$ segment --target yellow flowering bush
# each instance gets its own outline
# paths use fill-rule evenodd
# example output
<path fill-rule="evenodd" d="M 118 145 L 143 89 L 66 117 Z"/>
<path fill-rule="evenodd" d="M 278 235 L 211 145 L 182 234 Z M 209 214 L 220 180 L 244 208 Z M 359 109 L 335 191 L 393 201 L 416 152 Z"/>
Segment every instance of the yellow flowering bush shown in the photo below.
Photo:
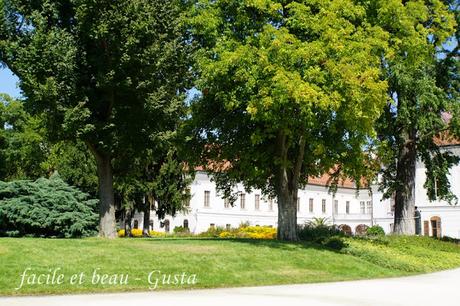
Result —
<path fill-rule="evenodd" d="M 118 237 L 125 237 L 125 230 L 123 229 L 119 229 L 121 230 L 118 230 L 117 235 L 118 233 Z"/>
<path fill-rule="evenodd" d="M 219 238 L 235 238 L 235 233 L 227 231 L 224 231 L 219 234 Z"/>
<path fill-rule="evenodd" d="M 265 226 L 244 226 L 228 231 L 224 231 L 219 234 L 219 238 L 240 238 L 261 239 L 275 239 L 277 233 L 276 229 L 271 227 Z"/>
<path fill-rule="evenodd" d="M 131 231 L 131 235 L 134 237 L 141 237 L 143 236 L 143 232 L 142 229 L 132 229 Z"/>
<path fill-rule="evenodd" d="M 159 232 L 152 230 L 150 230 L 149 233 L 150 236 L 153 237 L 165 237 L 166 235 L 167 234 L 163 232 Z"/>
<path fill-rule="evenodd" d="M 143 230 L 141 229 L 132 229 L 131 232 L 132 237 L 142 237 L 143 235 Z M 167 234 L 163 232 L 159 232 L 151 230 L 149 232 L 150 237 L 165 237 L 166 235 Z M 124 229 L 121 229 L 117 231 L 118 237 L 126 237 L 126 233 Z"/>

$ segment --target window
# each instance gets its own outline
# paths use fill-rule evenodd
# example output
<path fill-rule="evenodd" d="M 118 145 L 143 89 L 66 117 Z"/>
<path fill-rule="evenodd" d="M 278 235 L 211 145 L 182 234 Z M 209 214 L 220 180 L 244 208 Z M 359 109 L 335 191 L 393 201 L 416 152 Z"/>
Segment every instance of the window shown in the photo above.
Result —
<path fill-rule="evenodd" d="M 215 229 L 215 224 L 214 223 L 210 223 L 210 229 L 213 229 L 211 230 Z"/>
<path fill-rule="evenodd" d="M 300 198 L 298 197 L 296 198 L 297 212 L 301 211 L 300 210 Z"/>
<path fill-rule="evenodd" d="M 322 212 L 323 214 L 326 213 L 326 200 L 324 199 L 322 199 Z"/>
<path fill-rule="evenodd" d="M 231 224 L 226 224 L 226 230 L 229 231 L 231 230 Z"/>
<path fill-rule="evenodd" d="M 240 195 L 240 207 L 241 209 L 245 209 L 245 195 L 246 194 L 242 193 Z"/>
<path fill-rule="evenodd" d="M 334 203 L 334 213 L 337 214 L 338 212 L 338 208 L 339 210 L 338 205 L 339 201 L 337 200 L 335 200 Z"/>
<path fill-rule="evenodd" d="M 230 208 L 230 202 L 228 198 L 224 198 L 224 208 Z"/>
<path fill-rule="evenodd" d="M 188 219 L 184 219 L 183 223 L 183 227 L 184 229 L 188 229 L 189 227 L 189 223 Z"/>
<path fill-rule="evenodd" d="M 273 199 L 270 198 L 268 201 L 269 206 L 269 210 L 272 211 L 273 211 Z"/>
<path fill-rule="evenodd" d="M 149 224 L 149 229 L 152 230 L 153 230 L 154 222 L 152 219 L 150 219 Z"/>
<path fill-rule="evenodd" d="M 260 195 L 256 194 L 255 197 L 255 210 L 259 210 L 260 208 Z"/>
<path fill-rule="evenodd" d="M 204 191 L 204 207 L 210 207 L 210 191 Z"/>
<path fill-rule="evenodd" d="M 371 201 L 367 201 L 367 212 L 368 214 L 372 214 L 372 210 L 373 206 L 372 208 L 372 203 Z"/>
<path fill-rule="evenodd" d="M 138 224 L 138 220 L 134 220 L 134 224 L 133 228 L 136 229 L 138 229 L 139 225 Z"/>
<path fill-rule="evenodd" d="M 365 203 L 366 202 L 362 201 L 360 203 L 360 212 L 361 214 L 365 214 Z"/>
<path fill-rule="evenodd" d="M 350 201 L 346 201 L 346 214 L 349 214 L 350 212 Z"/>
<path fill-rule="evenodd" d="M 314 200 L 315 199 L 311 198 L 309 200 L 309 212 L 312 213 L 314 212 Z"/>

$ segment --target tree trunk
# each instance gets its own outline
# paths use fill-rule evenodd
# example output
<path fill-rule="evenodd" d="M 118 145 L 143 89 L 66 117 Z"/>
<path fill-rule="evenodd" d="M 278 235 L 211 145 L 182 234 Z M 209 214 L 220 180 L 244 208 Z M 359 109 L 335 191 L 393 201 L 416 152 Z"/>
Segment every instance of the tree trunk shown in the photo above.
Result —
<path fill-rule="evenodd" d="M 394 233 L 401 235 L 415 235 L 415 222 L 414 218 L 415 208 L 415 185 L 416 163 L 417 158 L 416 149 L 416 135 L 415 131 L 408 131 L 402 133 L 403 145 L 399 151 L 399 155 L 397 165 L 397 182 L 399 185 L 396 190 L 395 197 Z"/>
<path fill-rule="evenodd" d="M 297 191 L 290 191 L 287 187 L 286 189 L 277 191 L 278 207 L 278 218 L 277 239 L 285 241 L 298 241 L 297 228 L 297 209 L 296 205 Z"/>
<path fill-rule="evenodd" d="M 132 233 L 131 230 L 132 230 L 131 223 L 132 225 L 133 210 L 131 209 L 126 209 L 125 225 L 125 236 L 128 237 L 132 237 Z"/>
<path fill-rule="evenodd" d="M 115 215 L 115 208 L 113 184 L 113 175 L 110 155 L 99 152 L 92 145 L 88 145 L 96 160 L 98 176 L 99 186 L 100 209 L 99 210 L 100 215 L 99 232 L 99 237 L 111 238 L 116 238 Z"/>
<path fill-rule="evenodd" d="M 288 156 L 287 138 L 284 132 L 280 131 L 277 137 L 277 154 L 279 164 L 276 176 L 275 189 L 278 201 L 278 218 L 277 239 L 285 241 L 298 241 L 297 226 L 297 208 L 298 182 L 303 162 L 306 140 L 304 136 L 300 136 L 298 143 L 297 157 L 293 167 L 289 167 Z"/>
<path fill-rule="evenodd" d="M 145 197 L 144 209 L 143 228 L 143 236 L 151 236 L 149 235 L 150 225 L 150 204 L 147 197 Z"/>

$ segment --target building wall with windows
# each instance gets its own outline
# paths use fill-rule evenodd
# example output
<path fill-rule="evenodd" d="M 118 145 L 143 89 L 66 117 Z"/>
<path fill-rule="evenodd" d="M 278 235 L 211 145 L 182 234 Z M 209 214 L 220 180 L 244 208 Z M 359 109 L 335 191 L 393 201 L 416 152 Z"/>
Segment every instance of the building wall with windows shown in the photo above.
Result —
<path fill-rule="evenodd" d="M 423 162 L 419 161 L 416 166 L 415 197 L 415 205 L 420 213 L 421 235 L 432 236 L 447 236 L 460 238 L 460 205 L 450 204 L 445 201 L 438 200 L 434 201 L 429 200 L 424 186 L 426 179 L 426 168 Z M 393 212 L 394 200 L 390 199 L 382 200 L 382 193 L 378 191 L 377 186 L 373 186 L 373 190 L 375 223 L 381 225 L 386 232 L 391 232 L 394 223 L 393 216 Z M 460 199 L 460 165 L 456 165 L 450 171 L 449 180 L 452 192 Z M 460 145 L 449 145 L 443 147 L 443 150 L 448 150 L 457 156 L 460 156 Z"/>
<path fill-rule="evenodd" d="M 167 216 L 164 221 L 156 219 L 152 210 L 153 225 L 152 229 L 156 231 L 164 231 L 168 230 L 164 223 L 169 223 L 169 230 L 171 233 L 176 226 L 182 226 L 186 223 L 191 232 L 198 233 L 208 230 L 210 226 L 231 227 L 236 227 L 243 223 L 248 223 L 255 226 L 277 226 L 277 206 L 276 199 L 269 199 L 261 194 L 260 190 L 246 191 L 242 185 L 235 187 L 239 193 L 238 199 L 232 204 L 217 193 L 215 184 L 205 172 L 198 172 L 190 188 L 190 199 L 188 213 L 179 213 L 175 217 Z M 317 184 L 309 184 L 303 189 L 299 190 L 297 206 L 298 224 L 303 224 L 311 220 L 315 217 L 328 219 L 330 223 L 349 226 L 353 234 L 359 225 L 372 226 L 372 197 L 368 190 L 358 191 L 354 188 L 339 187 L 336 194 L 332 194 L 326 186 Z M 137 220 L 139 227 L 143 226 L 142 213 L 136 213 L 133 219 Z"/>
<path fill-rule="evenodd" d="M 190 187 L 190 201 L 187 213 L 179 213 L 174 217 L 168 216 L 163 220 L 158 220 L 152 210 L 151 228 L 157 231 L 172 231 L 177 226 L 186 226 L 194 233 L 205 232 L 210 226 L 235 227 L 244 222 L 254 225 L 277 227 L 277 207 L 276 200 L 264 197 L 259 190 L 245 191 L 242 185 L 236 187 L 240 195 L 233 205 L 217 193 L 215 185 L 207 174 L 199 171 Z M 387 234 L 392 232 L 394 220 L 394 199 L 384 199 L 377 186 L 372 186 L 371 190 L 357 190 L 357 188 L 340 186 L 335 194 L 330 193 L 325 185 L 313 180 L 313 184 L 309 184 L 303 189 L 299 190 L 297 206 L 298 212 L 298 224 L 303 224 L 315 218 L 327 218 L 329 222 L 337 225 L 352 233 L 357 233 L 372 225 L 381 225 Z M 431 236 L 448 236 L 460 238 L 460 205 L 454 205 L 441 201 L 430 202 L 423 187 L 426 177 L 424 164 L 418 162 L 416 172 L 416 204 L 421 215 L 421 234 Z M 455 166 L 450 173 L 450 181 L 452 189 L 460 200 L 460 166 Z M 136 213 L 133 219 L 137 221 L 138 226 L 142 229 L 143 223 L 142 214 Z M 452 146 L 447 148 L 460 157 L 460 146 Z"/>
<path fill-rule="evenodd" d="M 436 200 L 431 202 L 428 198 L 424 185 L 426 178 L 426 166 L 421 162 L 417 163 L 416 176 L 416 194 L 415 199 L 416 205 L 421 214 L 422 230 L 422 234 L 426 233 L 431 236 L 447 236 L 460 238 L 460 205 L 454 203 L 448 203 L 445 201 Z M 453 192 L 457 199 L 460 199 L 460 165 L 457 165 L 450 170 L 449 181 Z M 444 149 L 450 151 L 457 156 L 460 156 L 460 146 L 458 145 L 445 147 Z"/>

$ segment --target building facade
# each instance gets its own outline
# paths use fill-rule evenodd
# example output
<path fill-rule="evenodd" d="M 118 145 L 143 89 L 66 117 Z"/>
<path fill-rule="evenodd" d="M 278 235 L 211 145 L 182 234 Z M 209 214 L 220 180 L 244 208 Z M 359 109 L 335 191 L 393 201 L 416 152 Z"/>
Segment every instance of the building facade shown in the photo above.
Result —
<path fill-rule="evenodd" d="M 186 212 L 180 213 L 173 217 L 168 215 L 163 221 L 155 218 L 155 211 L 151 212 L 150 228 L 156 231 L 172 232 L 174 228 L 180 226 L 187 227 L 193 233 L 203 232 L 213 226 L 230 227 L 236 227 L 242 223 L 248 223 L 255 226 L 277 226 L 277 205 L 276 200 L 264 197 L 259 190 L 245 191 L 242 185 L 236 187 L 239 194 L 237 201 L 232 205 L 217 193 L 215 184 L 205 172 L 198 172 L 189 190 L 191 196 Z M 303 224 L 311 220 L 315 217 L 325 218 L 346 232 L 356 234 L 364 232 L 368 226 L 380 225 L 387 233 L 391 233 L 394 221 L 394 201 L 390 199 L 383 200 L 382 194 L 376 184 L 369 189 L 357 190 L 351 182 L 342 183 L 335 194 L 330 193 L 327 184 L 327 178 L 311 179 L 304 189 L 299 190 L 297 205 L 298 224 Z M 424 164 L 418 161 L 416 171 L 416 205 L 420 214 L 421 234 L 429 236 L 447 236 L 460 238 L 460 205 L 451 205 L 443 201 L 429 202 L 424 185 L 426 176 Z M 460 200 L 460 166 L 454 166 L 450 172 L 451 189 Z M 135 213 L 132 226 L 143 227 L 143 218 L 142 213 Z M 460 157 L 460 145 L 451 145 L 444 147 Z"/>

